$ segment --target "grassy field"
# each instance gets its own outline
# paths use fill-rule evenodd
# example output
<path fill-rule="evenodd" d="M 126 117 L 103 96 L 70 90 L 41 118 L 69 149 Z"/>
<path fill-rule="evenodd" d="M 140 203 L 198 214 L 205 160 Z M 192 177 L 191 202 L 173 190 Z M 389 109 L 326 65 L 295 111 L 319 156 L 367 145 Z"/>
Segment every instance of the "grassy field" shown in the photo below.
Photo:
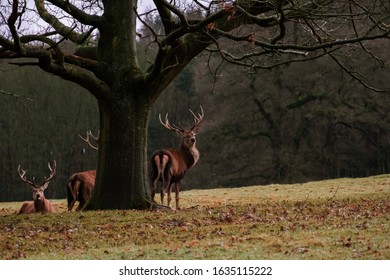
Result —
<path fill-rule="evenodd" d="M 167 209 L 148 211 L 110 211 L 66 212 L 66 200 L 53 200 L 57 213 L 48 215 L 35 214 L 27 215 L 16 215 L 22 202 L 0 203 L 0 259 L 390 259 L 390 174 L 368 178 L 328 180 L 303 184 L 285 185 L 252 186 L 239 188 L 183 191 L 181 195 L 182 210 L 178 211 Z"/>

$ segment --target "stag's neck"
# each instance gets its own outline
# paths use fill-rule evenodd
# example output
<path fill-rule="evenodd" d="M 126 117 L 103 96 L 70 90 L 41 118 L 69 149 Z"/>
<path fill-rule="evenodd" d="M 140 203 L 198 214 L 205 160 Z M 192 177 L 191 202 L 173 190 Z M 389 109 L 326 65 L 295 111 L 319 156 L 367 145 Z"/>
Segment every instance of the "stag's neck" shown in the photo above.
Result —
<path fill-rule="evenodd" d="M 198 161 L 200 156 L 199 152 L 195 145 L 194 145 L 190 148 L 183 145 L 182 145 L 180 149 L 180 151 L 182 154 L 186 163 L 187 167 L 190 168 L 195 165 Z"/>
<path fill-rule="evenodd" d="M 36 210 L 36 212 L 45 212 L 49 209 L 46 209 L 46 202 L 44 198 L 42 199 L 35 199 L 34 202 L 34 206 Z"/>

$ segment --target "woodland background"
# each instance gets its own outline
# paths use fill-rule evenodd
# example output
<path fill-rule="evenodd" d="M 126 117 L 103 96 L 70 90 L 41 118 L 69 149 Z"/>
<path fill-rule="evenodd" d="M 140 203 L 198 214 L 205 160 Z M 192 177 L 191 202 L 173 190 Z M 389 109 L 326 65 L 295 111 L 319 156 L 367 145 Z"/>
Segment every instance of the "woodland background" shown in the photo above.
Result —
<path fill-rule="evenodd" d="M 390 94 L 371 90 L 368 85 L 373 84 L 378 89 L 389 89 L 389 74 L 384 63 L 373 63 L 368 51 L 361 55 L 357 49 L 347 49 L 343 53 L 345 65 L 357 72 L 347 74 L 328 56 L 302 63 L 294 63 L 262 70 L 251 71 L 222 61 L 218 55 L 206 52 L 191 62 L 159 99 L 152 113 L 149 130 L 149 154 L 159 147 L 179 147 L 180 139 L 162 127 L 158 120 L 158 113 L 169 113 L 170 122 L 188 127 L 193 123 L 187 108 L 197 111 L 201 104 L 205 112 L 205 121 L 197 137 L 197 144 L 201 154 L 200 162 L 189 171 L 184 183 L 184 189 L 203 188 L 232 187 L 256 184 L 283 183 L 296 183 L 331 178 L 368 176 L 390 172 Z M 89 129 L 96 133 L 99 126 L 98 106 L 94 98 L 80 87 L 39 70 L 26 67 L 20 67 L 1 61 L 0 66 L 0 158 L 0 201 L 10 201 L 30 199 L 31 193 L 23 184 L 17 174 L 18 163 L 28 170 L 27 176 L 34 176 L 37 182 L 48 175 L 47 161 L 57 160 L 57 175 L 46 191 L 47 198 L 64 198 L 66 194 L 66 183 L 72 173 L 95 168 L 97 152 L 88 147 L 79 137 Z M 386 42 L 376 41 L 375 45 L 367 43 L 366 48 L 380 53 L 386 62 L 390 60 Z M 148 39 L 140 40 L 140 50 L 148 49 Z M 277 61 L 277 57 L 270 57 L 269 60 Z M 358 73 L 369 73 L 364 77 Z"/>

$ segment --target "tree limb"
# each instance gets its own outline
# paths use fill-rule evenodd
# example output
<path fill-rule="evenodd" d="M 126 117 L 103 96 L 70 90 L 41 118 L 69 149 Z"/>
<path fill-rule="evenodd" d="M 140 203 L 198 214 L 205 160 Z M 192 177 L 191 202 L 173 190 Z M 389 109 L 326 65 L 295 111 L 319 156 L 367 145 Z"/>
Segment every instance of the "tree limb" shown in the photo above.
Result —
<path fill-rule="evenodd" d="M 29 36 L 25 36 L 21 37 L 21 42 L 23 43 L 27 43 L 35 41 L 39 41 L 44 43 L 50 46 L 49 50 L 50 49 L 53 49 L 55 52 L 57 56 L 57 61 L 58 63 L 62 63 L 64 59 L 64 55 L 62 51 L 59 47 L 58 44 L 51 39 L 45 36 L 37 35 L 27 35 Z"/>
<path fill-rule="evenodd" d="M 171 13 L 169 9 L 165 6 L 163 2 L 166 2 L 163 0 L 153 0 L 154 4 L 155 4 L 159 14 L 165 30 L 165 34 L 168 34 L 172 32 L 174 28 L 174 21 Z"/>
<path fill-rule="evenodd" d="M 56 30 L 59 34 L 77 44 L 80 44 L 85 38 L 84 34 L 80 34 L 76 32 L 71 28 L 62 23 L 60 20 L 53 15 L 49 13 L 45 7 L 44 2 L 44 0 L 35 0 L 35 5 L 36 3 L 37 10 L 41 18 Z"/>
<path fill-rule="evenodd" d="M 0 47 L 0 52 L 2 52 L 6 50 L 14 50 L 15 48 L 15 44 L 11 41 L 4 37 L 0 35 L 0 46 L 4 47 L 3 48 L 2 50 Z"/>
<path fill-rule="evenodd" d="M 51 3 L 56 6 L 60 8 L 64 11 L 72 16 L 76 19 L 81 23 L 86 25 L 90 25 L 95 27 L 99 27 L 103 22 L 103 21 L 102 17 L 97 15 L 93 15 L 86 13 L 72 4 L 67 0 L 68 1 L 58 0 L 47 0 Z"/>
<path fill-rule="evenodd" d="M 40 67 L 45 71 L 61 77 L 62 78 L 76 83 L 85 88 L 97 98 L 108 98 L 108 94 L 110 91 L 109 86 L 96 77 L 94 73 L 78 66 L 65 63 L 63 64 L 53 63 L 50 59 L 46 57 L 45 59 L 40 58 Z"/>
<path fill-rule="evenodd" d="M 10 31 L 14 41 L 13 47 L 16 52 L 23 54 L 25 51 L 20 41 L 20 38 L 16 29 L 16 28 L 15 24 L 18 18 L 25 12 L 26 6 L 26 2 L 23 4 L 25 4 L 23 9 L 20 13 L 18 10 L 19 6 L 19 1 L 17 0 L 13 0 L 12 7 L 12 11 L 7 21 Z"/>

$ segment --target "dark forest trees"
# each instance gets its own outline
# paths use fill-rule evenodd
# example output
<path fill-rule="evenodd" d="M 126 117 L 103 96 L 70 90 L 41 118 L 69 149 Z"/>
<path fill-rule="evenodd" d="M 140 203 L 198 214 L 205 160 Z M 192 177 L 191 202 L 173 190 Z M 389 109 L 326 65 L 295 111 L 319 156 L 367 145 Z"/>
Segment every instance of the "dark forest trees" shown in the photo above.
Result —
<path fill-rule="evenodd" d="M 100 117 L 100 134 L 96 184 L 94 194 L 87 205 L 87 209 L 114 209 L 145 208 L 150 195 L 147 180 L 147 133 L 150 111 L 156 100 L 163 91 L 193 58 L 205 50 L 218 54 L 226 61 L 255 70 L 265 69 L 299 60 L 303 61 L 330 54 L 344 70 L 368 86 L 366 82 L 346 67 L 335 52 L 343 46 L 365 48 L 364 41 L 389 38 L 389 3 L 381 1 L 367 1 L 367 5 L 354 1 L 215 1 L 193 1 L 190 9 L 186 2 L 154 0 L 155 9 L 148 13 L 157 13 L 164 28 L 157 30 L 149 26 L 137 9 L 137 0 L 91 1 L 36 0 L 34 6 L 30 6 L 30 1 L 13 0 L 1 4 L 0 59 L 33 58 L 32 62 L 19 62 L 21 66 L 39 67 L 47 72 L 80 85 L 97 99 Z M 136 42 L 145 35 L 137 32 L 137 19 L 147 26 L 155 51 L 145 61 L 150 62 L 146 68 L 141 65 Z M 74 53 L 65 52 L 60 44 L 64 40 L 70 40 L 79 46 Z M 382 60 L 374 54 L 371 59 Z M 297 32 L 300 36 L 288 36 Z M 249 29 L 240 29 L 248 25 Z M 205 117 L 207 122 L 207 107 Z"/>
<path fill-rule="evenodd" d="M 189 186 L 241 186 L 251 184 L 292 183 L 339 177 L 369 176 L 389 172 L 390 162 L 389 150 L 390 146 L 390 118 L 387 113 L 390 102 L 390 95 L 386 92 L 377 92 L 369 90 L 341 69 L 336 67 L 332 59 L 324 58 L 302 64 L 295 64 L 251 75 L 246 74 L 237 67 L 226 64 L 220 67 L 220 75 L 214 85 L 212 81 L 199 83 L 196 91 L 211 93 L 205 99 L 212 99 L 214 106 L 209 113 L 213 123 L 208 126 L 206 133 L 200 135 L 200 150 L 204 152 L 203 163 L 194 169 L 187 182 Z M 367 73 L 366 77 L 372 84 L 375 80 L 378 88 L 387 88 L 388 72 L 371 65 L 368 56 L 361 55 L 360 71 Z"/>
<path fill-rule="evenodd" d="M 32 174 L 39 178 L 47 175 L 47 161 L 57 160 L 58 171 L 50 186 L 45 192 L 48 198 L 62 198 L 66 196 L 65 184 L 72 173 L 87 169 L 95 168 L 97 153 L 88 148 L 78 135 L 89 129 L 98 129 L 98 113 L 96 102 L 92 96 L 86 94 L 84 89 L 64 80 L 33 68 L 25 67 L 20 68 L 1 61 L 0 66 L 0 87 L 9 94 L 0 94 L 0 127 L 1 131 L 0 138 L 0 155 L 1 159 L 0 168 L 0 200 L 5 201 L 25 200 L 31 198 L 31 191 L 21 184 L 16 172 L 18 164 L 22 164 Z"/>

